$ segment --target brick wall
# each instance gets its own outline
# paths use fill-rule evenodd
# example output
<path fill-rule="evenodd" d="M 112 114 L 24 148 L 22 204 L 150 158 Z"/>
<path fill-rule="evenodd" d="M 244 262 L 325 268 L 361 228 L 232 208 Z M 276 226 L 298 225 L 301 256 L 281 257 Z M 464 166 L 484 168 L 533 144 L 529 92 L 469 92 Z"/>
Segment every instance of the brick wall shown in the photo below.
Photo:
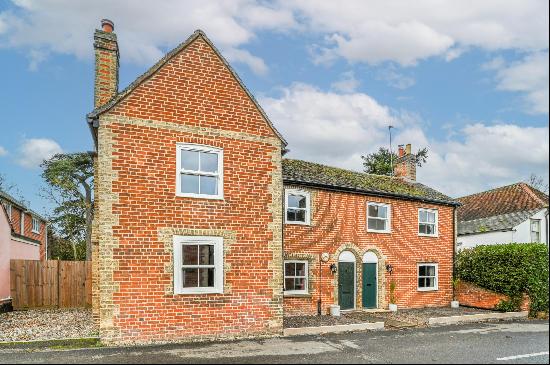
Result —
<path fill-rule="evenodd" d="M 228 338 L 282 334 L 282 211 L 281 142 L 254 104 L 208 43 L 202 37 L 198 37 L 111 110 L 101 115 L 99 123 L 96 194 L 96 220 L 94 224 L 94 239 L 97 243 L 95 273 L 94 313 L 98 319 L 100 335 L 105 343 L 156 342 L 209 338 Z M 224 294 L 173 295 L 173 235 L 196 235 L 219 236 L 224 237 Z M 180 142 L 201 144 L 224 149 L 224 200 L 176 197 L 176 145 Z"/>
<path fill-rule="evenodd" d="M 456 291 L 456 299 L 459 301 L 460 305 L 471 307 L 486 309 L 495 309 L 498 304 L 502 301 L 507 301 L 510 299 L 507 295 L 488 290 L 489 289 L 482 288 L 472 283 L 464 282 L 460 282 Z M 530 306 L 530 300 L 525 294 L 520 309 L 523 311 L 528 311 Z"/>
<path fill-rule="evenodd" d="M 284 249 L 285 259 L 301 259 L 309 261 L 310 271 L 310 296 L 285 297 L 284 302 L 285 315 L 315 313 L 320 292 L 323 305 L 321 310 L 327 314 L 329 305 L 337 304 L 338 274 L 330 273 L 330 264 L 337 264 L 340 253 L 346 250 L 351 251 L 356 257 L 357 279 L 356 308 L 362 308 L 362 258 L 365 252 L 372 251 L 378 256 L 378 308 L 387 308 L 389 297 L 389 283 L 394 279 L 397 285 L 396 294 L 398 306 L 402 308 L 413 308 L 433 306 L 448 306 L 452 298 L 452 276 L 454 241 L 453 222 L 453 207 L 418 202 L 365 196 L 357 194 L 335 192 L 301 187 L 311 193 L 312 213 L 311 226 L 284 224 Z M 391 234 L 366 232 L 366 205 L 368 201 L 390 203 L 392 212 L 391 221 L 392 230 Z M 417 290 L 417 263 L 439 263 L 439 283 L 437 291 L 422 292 Z M 439 221 L 439 237 L 418 237 L 418 208 L 438 209 Z M 319 266 L 320 256 L 323 252 L 330 253 L 330 261 Z M 390 276 L 385 268 L 386 264 L 393 265 L 393 272 Z"/>

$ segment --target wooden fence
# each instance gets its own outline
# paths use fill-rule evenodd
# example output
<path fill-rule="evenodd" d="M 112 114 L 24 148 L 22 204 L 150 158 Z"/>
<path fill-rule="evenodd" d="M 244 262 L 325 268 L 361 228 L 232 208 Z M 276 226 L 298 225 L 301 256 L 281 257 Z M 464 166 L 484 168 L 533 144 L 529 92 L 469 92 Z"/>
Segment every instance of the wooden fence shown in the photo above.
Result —
<path fill-rule="evenodd" d="M 12 303 L 14 309 L 45 308 L 53 308 L 87 307 L 91 306 L 91 261 L 58 261 L 52 260 L 44 261 L 22 260 L 11 260 L 10 271 L 10 279 Z"/>

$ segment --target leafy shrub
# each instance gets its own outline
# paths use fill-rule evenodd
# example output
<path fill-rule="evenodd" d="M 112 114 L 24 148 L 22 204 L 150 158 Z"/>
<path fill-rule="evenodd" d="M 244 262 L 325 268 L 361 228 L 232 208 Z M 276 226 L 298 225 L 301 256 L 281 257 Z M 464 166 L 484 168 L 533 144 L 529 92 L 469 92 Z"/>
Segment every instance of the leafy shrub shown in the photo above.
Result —
<path fill-rule="evenodd" d="M 548 286 L 549 282 L 548 249 L 545 244 L 536 244 L 513 243 L 498 245 L 484 245 L 462 251 L 457 255 L 456 266 L 456 276 L 462 280 L 470 282 L 490 290 L 508 295 L 512 300 L 500 303 L 498 309 L 503 310 L 518 309 L 523 293 L 527 293 L 531 300 L 531 314 L 541 311 L 548 311 L 549 299 Z"/>

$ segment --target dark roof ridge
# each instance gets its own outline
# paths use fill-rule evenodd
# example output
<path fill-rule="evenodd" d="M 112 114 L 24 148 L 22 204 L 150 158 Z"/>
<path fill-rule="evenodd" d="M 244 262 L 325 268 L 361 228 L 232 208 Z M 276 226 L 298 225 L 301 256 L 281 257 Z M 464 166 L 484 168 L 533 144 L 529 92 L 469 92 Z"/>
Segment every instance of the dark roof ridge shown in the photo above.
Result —
<path fill-rule="evenodd" d="M 211 41 L 201 29 L 197 29 L 192 35 L 169 52 L 156 63 L 137 78 L 124 89 L 116 94 L 106 103 L 96 108 L 91 112 L 87 114 L 87 118 L 90 120 L 109 110 L 116 105 L 132 92 L 138 86 L 152 76 L 159 70 L 169 61 L 183 50 L 199 37 L 203 38 L 205 42 L 209 45 L 227 68 L 257 108 L 270 127 L 280 140 L 286 146 L 287 142 L 279 131 L 275 127 L 265 112 L 251 92 L 250 92 L 236 72 Z"/>

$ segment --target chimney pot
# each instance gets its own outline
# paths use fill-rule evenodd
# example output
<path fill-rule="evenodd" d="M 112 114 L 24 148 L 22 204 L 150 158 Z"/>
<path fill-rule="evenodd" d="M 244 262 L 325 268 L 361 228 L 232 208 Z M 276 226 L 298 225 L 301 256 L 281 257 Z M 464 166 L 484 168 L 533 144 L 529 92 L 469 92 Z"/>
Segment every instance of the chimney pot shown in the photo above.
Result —
<path fill-rule="evenodd" d="M 411 144 L 405 145 L 399 145 L 399 155 L 397 160 L 394 166 L 394 176 L 399 177 L 406 178 L 415 181 L 416 179 L 416 156 L 411 153 Z"/>
<path fill-rule="evenodd" d="M 114 24 L 111 20 L 107 19 L 102 19 L 101 22 L 101 26 L 103 31 L 108 33 L 112 33 L 114 30 Z"/>
<path fill-rule="evenodd" d="M 401 157 L 405 155 L 404 145 L 399 145 L 398 148 L 398 157 Z"/>

